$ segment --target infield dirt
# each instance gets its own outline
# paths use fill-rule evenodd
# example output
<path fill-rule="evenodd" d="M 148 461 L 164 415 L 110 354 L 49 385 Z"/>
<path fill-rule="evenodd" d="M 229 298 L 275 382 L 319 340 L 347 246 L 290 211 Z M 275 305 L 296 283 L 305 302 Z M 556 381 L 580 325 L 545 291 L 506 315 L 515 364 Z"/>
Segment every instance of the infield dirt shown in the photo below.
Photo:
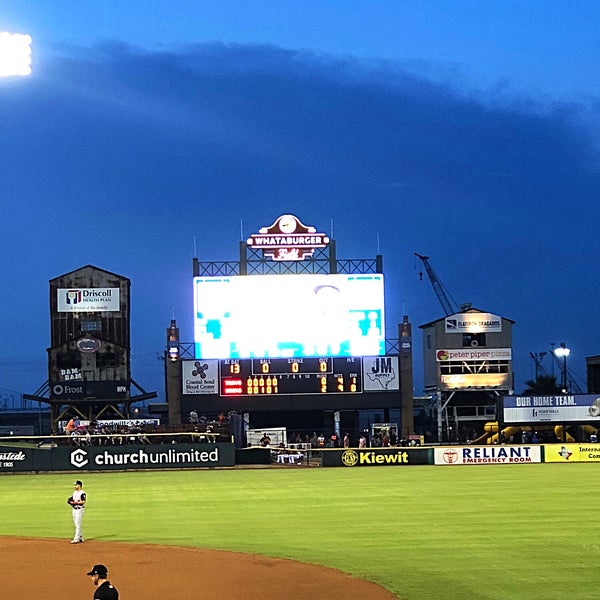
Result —
<path fill-rule="evenodd" d="M 396 596 L 378 585 L 349 575 L 337 570 L 289 560 L 232 552 L 202 550 L 182 547 L 105 542 L 90 540 L 80 544 L 70 544 L 68 540 L 56 540 L 2 537 L 0 541 L 0 597 L 15 600 L 30 600 L 34 598 L 48 598 L 64 600 L 80 600 L 93 597 L 94 585 L 86 574 L 94 564 L 105 564 L 109 570 L 109 578 L 118 590 L 122 600 L 140 600 L 146 598 L 159 598 L 183 600 L 205 600 L 219 598 L 225 600 L 277 600 L 289 597 L 304 598 L 367 598 L 371 600 L 397 600 Z"/>

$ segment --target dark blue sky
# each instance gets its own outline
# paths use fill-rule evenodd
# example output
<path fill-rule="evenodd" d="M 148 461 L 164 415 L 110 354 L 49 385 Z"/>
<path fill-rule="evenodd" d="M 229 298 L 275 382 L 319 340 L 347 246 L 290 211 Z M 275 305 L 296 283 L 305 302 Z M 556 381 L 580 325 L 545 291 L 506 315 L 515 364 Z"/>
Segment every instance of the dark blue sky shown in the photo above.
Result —
<path fill-rule="evenodd" d="M 5 314 L 0 351 L 0 391 L 33 392 L 46 378 L 46 349 L 49 344 L 48 280 L 89 263 L 132 279 L 132 353 L 134 378 L 146 388 L 163 392 L 161 356 L 167 327 L 174 311 L 184 339 L 192 339 L 191 262 L 195 243 L 200 260 L 237 260 L 241 229 L 245 237 L 287 212 L 329 234 L 333 224 L 339 258 L 371 258 L 380 250 L 386 276 L 388 337 L 397 337 L 396 325 L 406 313 L 414 325 L 417 394 L 422 391 L 420 331 L 417 326 L 443 316 L 429 281 L 420 281 L 414 251 L 426 255 L 456 300 L 515 320 L 513 348 L 518 392 L 534 373 L 530 352 L 548 351 L 551 342 L 566 342 L 572 351 L 568 364 L 583 384 L 586 356 L 600 354 L 598 204 L 600 181 L 597 143 L 600 77 L 592 59 L 600 25 L 593 2 L 581 2 L 575 15 L 567 2 L 388 2 L 322 3 L 308 3 L 304 13 L 293 2 L 148 2 L 121 3 L 82 3 L 76 15 L 65 1 L 35 9 L 14 1 L 3 2 L 0 28 L 33 36 L 33 74 L 28 78 L 0 80 L 0 199 L 2 207 L 0 289 Z"/>

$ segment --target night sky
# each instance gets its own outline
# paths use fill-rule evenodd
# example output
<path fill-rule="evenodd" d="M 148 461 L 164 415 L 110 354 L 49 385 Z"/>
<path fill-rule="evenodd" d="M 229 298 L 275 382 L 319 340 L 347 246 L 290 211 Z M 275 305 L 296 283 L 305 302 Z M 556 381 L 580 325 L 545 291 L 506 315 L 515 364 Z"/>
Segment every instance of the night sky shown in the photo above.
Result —
<path fill-rule="evenodd" d="M 93 2 L 4 0 L 0 9 L 0 30 L 32 35 L 33 71 L 29 77 L 0 79 L 0 241 L 0 292 L 4 312 L 0 349 L 0 396 L 33 392 L 47 379 L 47 348 L 50 343 L 48 280 L 90 264 L 132 279 L 132 375 L 137 382 L 162 396 L 165 331 L 174 313 L 183 340 L 192 341 L 192 260 L 195 251 L 201 261 L 238 260 L 238 242 L 288 212 L 336 238 L 338 259 L 382 256 L 386 281 L 387 337 L 397 338 L 397 325 L 406 313 L 414 326 L 415 394 L 422 394 L 420 325 L 442 317 L 443 310 L 413 253 L 425 254 L 456 301 L 514 320 L 513 353 L 517 393 L 535 374 L 530 352 L 549 351 L 552 343 L 570 346 L 569 369 L 585 390 L 585 357 L 600 354 L 600 287 L 599 198 L 600 71 L 597 60 L 600 19 L 597 2 L 388 1 L 214 2 L 140 0 Z"/>

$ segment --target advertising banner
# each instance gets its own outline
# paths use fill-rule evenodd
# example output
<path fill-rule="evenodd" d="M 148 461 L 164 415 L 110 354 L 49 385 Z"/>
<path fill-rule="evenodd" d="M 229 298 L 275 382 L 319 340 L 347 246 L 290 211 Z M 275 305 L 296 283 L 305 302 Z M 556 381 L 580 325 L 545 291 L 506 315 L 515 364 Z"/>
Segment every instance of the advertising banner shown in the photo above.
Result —
<path fill-rule="evenodd" d="M 476 446 L 438 447 L 434 448 L 434 465 L 464 465 L 489 464 L 541 463 L 541 446 L 502 446 Z"/>
<path fill-rule="evenodd" d="M 128 383 L 124 380 L 103 381 L 85 380 L 74 381 L 70 380 L 65 382 L 49 381 L 50 385 L 51 397 L 55 399 L 94 398 L 106 399 L 123 398 L 127 396 L 129 389 Z"/>
<path fill-rule="evenodd" d="M 512 352 L 511 348 L 485 348 L 479 347 L 471 348 L 470 347 L 455 349 L 439 349 L 436 353 L 436 360 L 439 362 L 464 361 L 505 360 L 511 360 L 512 356 Z"/>
<path fill-rule="evenodd" d="M 34 470 L 33 462 L 34 448 L 29 448 L 24 449 L 10 446 L 0 446 L 0 472 L 11 472 L 30 471 Z"/>
<path fill-rule="evenodd" d="M 553 444 L 544 446 L 545 452 L 545 457 L 544 462 L 558 462 L 565 463 L 588 462 L 600 462 L 600 444 L 595 444 L 586 443 L 582 444 Z"/>
<path fill-rule="evenodd" d="M 393 466 L 424 465 L 430 464 L 430 449 L 410 449 L 403 447 L 391 447 L 382 449 L 357 449 L 323 450 L 322 466 L 329 467 Z"/>
<path fill-rule="evenodd" d="M 213 444 L 198 444 L 129 445 L 117 446 L 83 446 L 55 447 L 46 449 L 0 446 L 0 472 L 51 471 L 88 471 L 127 470 L 199 468 L 206 467 L 227 467 L 235 465 L 235 449 L 233 443 L 223 443 Z"/>
<path fill-rule="evenodd" d="M 99 471 L 112 470 L 145 469 L 189 468 L 235 466 L 235 456 L 234 445 L 229 443 L 220 444 L 175 444 L 153 445 L 137 445 L 59 448 L 54 453 L 53 470 L 92 470 Z"/>
<path fill-rule="evenodd" d="M 59 288 L 57 291 L 57 312 L 107 312 L 120 310 L 120 288 Z"/>
<path fill-rule="evenodd" d="M 445 333 L 471 333 L 502 332 L 502 320 L 499 316 L 489 313 L 458 313 L 445 318 Z"/>
<path fill-rule="evenodd" d="M 379 356 L 377 357 L 363 357 L 363 389 L 366 391 L 396 391 L 400 389 L 400 379 L 398 365 L 398 356 Z"/>
<path fill-rule="evenodd" d="M 505 423 L 564 422 L 600 422 L 600 395 L 594 394 L 579 394 L 573 395 L 527 396 L 505 396 L 503 400 L 503 419 Z"/>
<path fill-rule="evenodd" d="M 218 378 L 219 380 L 218 365 L 219 361 L 212 359 L 206 359 L 202 360 L 181 360 L 182 370 L 182 394 L 219 394 Z"/>

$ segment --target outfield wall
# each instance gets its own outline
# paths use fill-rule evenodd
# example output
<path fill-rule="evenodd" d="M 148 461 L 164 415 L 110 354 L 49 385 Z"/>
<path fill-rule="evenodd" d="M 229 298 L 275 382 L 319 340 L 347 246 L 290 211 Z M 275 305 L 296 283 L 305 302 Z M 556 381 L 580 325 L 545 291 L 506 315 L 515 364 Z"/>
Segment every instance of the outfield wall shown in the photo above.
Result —
<path fill-rule="evenodd" d="M 237 465 L 270 464 L 271 449 L 258 449 L 236 450 L 234 443 L 186 443 L 102 446 L 60 446 L 44 448 L 21 444 L 16 441 L 10 444 L 0 441 L 0 473 L 61 471 L 66 472 L 165 469 L 232 467 Z M 565 463 L 600 462 L 600 444 L 581 443 L 581 444 L 516 445 L 370 448 L 360 449 L 324 449 L 315 452 L 314 456 L 321 454 L 323 467 L 401 467 L 415 465 L 456 466 L 549 463 Z"/>
<path fill-rule="evenodd" d="M 600 444 L 581 444 L 510 445 L 478 446 L 450 446 L 438 447 L 366 449 L 323 450 L 322 465 L 326 467 L 389 466 L 434 465 L 440 466 L 473 465 L 532 464 L 546 462 L 558 463 L 600 462 Z"/>
<path fill-rule="evenodd" d="M 0 473 L 35 471 L 99 471 L 122 470 L 170 469 L 235 466 L 235 449 L 233 443 L 201 444 L 176 444 L 104 446 L 76 446 L 45 448 L 28 447 L 16 445 L 0 445 Z"/>

